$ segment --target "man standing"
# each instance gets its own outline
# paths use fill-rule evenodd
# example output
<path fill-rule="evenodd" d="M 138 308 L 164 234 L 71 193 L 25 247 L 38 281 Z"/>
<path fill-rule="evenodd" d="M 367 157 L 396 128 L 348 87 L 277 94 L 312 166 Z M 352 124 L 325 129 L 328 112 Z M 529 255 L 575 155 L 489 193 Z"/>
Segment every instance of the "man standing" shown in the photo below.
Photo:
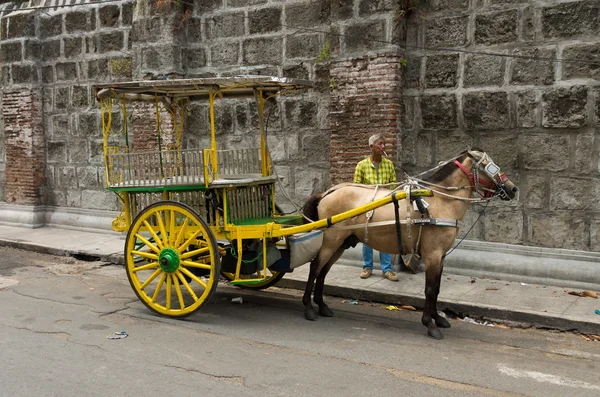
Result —
<path fill-rule="evenodd" d="M 375 134 L 370 137 L 368 142 L 371 150 L 371 155 L 358 163 L 356 167 L 353 182 L 361 184 L 386 184 L 396 182 L 396 175 L 393 163 L 388 159 L 382 156 L 385 154 L 385 140 L 382 134 Z M 364 280 L 372 275 L 373 267 L 373 249 L 363 243 L 363 269 L 359 276 Z M 380 267 L 383 273 L 383 277 L 391 281 L 400 281 L 392 270 L 391 255 L 386 253 L 380 252 Z"/>

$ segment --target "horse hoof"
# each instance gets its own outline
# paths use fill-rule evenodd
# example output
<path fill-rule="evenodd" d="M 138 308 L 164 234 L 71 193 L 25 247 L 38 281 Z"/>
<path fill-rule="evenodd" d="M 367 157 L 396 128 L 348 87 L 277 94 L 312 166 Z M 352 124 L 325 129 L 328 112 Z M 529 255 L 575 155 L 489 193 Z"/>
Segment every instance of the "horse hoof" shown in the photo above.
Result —
<path fill-rule="evenodd" d="M 310 321 L 315 321 L 319 318 L 318 317 L 314 311 L 314 310 L 310 309 L 312 310 L 305 310 L 305 318 Z"/>
<path fill-rule="evenodd" d="M 428 329 L 428 336 L 434 339 L 438 340 L 442 340 L 444 339 L 443 335 L 440 330 L 436 328 L 434 329 Z"/>
<path fill-rule="evenodd" d="M 334 315 L 333 311 L 326 306 L 319 309 L 319 314 L 324 317 L 333 317 Z"/>
<path fill-rule="evenodd" d="M 450 328 L 451 326 L 447 319 L 441 316 L 439 316 L 435 319 L 435 323 L 437 327 L 442 328 Z"/>

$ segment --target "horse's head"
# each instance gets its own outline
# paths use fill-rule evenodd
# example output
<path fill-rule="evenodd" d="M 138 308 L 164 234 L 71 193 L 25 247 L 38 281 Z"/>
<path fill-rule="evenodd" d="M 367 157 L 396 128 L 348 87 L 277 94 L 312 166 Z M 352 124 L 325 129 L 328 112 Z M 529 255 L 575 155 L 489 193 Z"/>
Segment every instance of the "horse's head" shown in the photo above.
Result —
<path fill-rule="evenodd" d="M 473 149 L 466 152 L 473 162 L 473 168 L 471 173 L 467 172 L 463 169 L 468 175 L 472 185 L 476 192 L 485 198 L 489 198 L 493 196 L 497 196 L 504 200 L 509 200 L 513 199 L 518 191 L 518 187 L 513 182 L 509 180 L 499 167 L 484 151 Z"/>

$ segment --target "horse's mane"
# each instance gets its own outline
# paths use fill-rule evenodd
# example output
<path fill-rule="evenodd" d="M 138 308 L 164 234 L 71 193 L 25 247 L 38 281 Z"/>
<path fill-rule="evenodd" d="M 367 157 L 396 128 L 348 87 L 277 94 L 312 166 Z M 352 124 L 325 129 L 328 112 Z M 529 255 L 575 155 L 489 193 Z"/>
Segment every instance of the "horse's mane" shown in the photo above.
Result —
<path fill-rule="evenodd" d="M 425 180 L 434 183 L 440 182 L 446 179 L 450 174 L 456 170 L 456 166 L 453 161 L 450 161 L 441 168 L 431 175 L 425 178 Z M 461 153 L 459 157 L 455 159 L 462 163 L 468 155 L 468 150 Z M 483 152 L 484 151 L 475 147 L 470 149 L 470 150 Z"/>

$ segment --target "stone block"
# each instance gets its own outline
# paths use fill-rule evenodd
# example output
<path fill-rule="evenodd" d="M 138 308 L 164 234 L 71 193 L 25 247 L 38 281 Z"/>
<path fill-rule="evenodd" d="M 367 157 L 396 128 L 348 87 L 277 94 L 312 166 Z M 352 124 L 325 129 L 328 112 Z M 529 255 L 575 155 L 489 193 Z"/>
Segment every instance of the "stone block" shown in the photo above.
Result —
<path fill-rule="evenodd" d="M 315 193 L 324 191 L 326 187 L 323 182 L 323 175 L 315 170 L 313 166 L 307 169 L 297 167 L 294 171 L 295 183 L 295 196 L 297 200 L 304 201 L 313 194 Z"/>
<path fill-rule="evenodd" d="M 60 40 L 51 40 L 53 41 L 44 42 L 41 48 L 41 54 L 42 60 L 47 62 L 60 57 L 61 53 L 60 44 Z"/>
<path fill-rule="evenodd" d="M 454 157 L 473 146 L 473 137 L 469 135 L 443 134 L 438 133 L 436 137 L 436 161 L 444 161 Z"/>
<path fill-rule="evenodd" d="M 87 163 L 89 159 L 88 146 L 85 141 L 73 141 L 69 142 L 68 151 L 68 159 L 69 163 L 74 164 L 83 164 Z"/>
<path fill-rule="evenodd" d="M 520 39 L 525 42 L 530 42 L 535 40 L 536 34 L 536 14 L 535 9 L 532 5 L 532 7 L 526 7 L 522 12 L 522 28 L 521 32 Z"/>
<path fill-rule="evenodd" d="M 425 71 L 425 88 L 439 88 L 456 87 L 457 81 L 459 58 L 459 54 L 453 54 L 449 55 L 436 55 L 428 56 L 426 60 Z"/>
<path fill-rule="evenodd" d="M 98 49 L 97 41 L 98 41 L 96 37 L 88 37 L 84 39 L 85 43 L 85 52 L 89 53 L 90 54 L 94 54 L 99 52 L 99 47 Z"/>
<path fill-rule="evenodd" d="M 308 133 L 302 137 L 301 151 L 300 154 L 302 158 L 306 159 L 311 163 L 328 163 L 330 143 L 330 134 L 326 131 L 320 131 L 313 133 Z"/>
<path fill-rule="evenodd" d="M 22 46 L 21 42 L 12 42 L 6 43 L 0 43 L 0 58 L 3 63 L 18 62 L 22 60 L 23 55 L 22 50 Z"/>
<path fill-rule="evenodd" d="M 513 170 L 518 168 L 519 142 L 518 135 L 514 134 L 503 134 L 493 135 L 484 134 L 479 137 L 479 145 L 496 163 L 505 172 L 509 170 Z"/>
<path fill-rule="evenodd" d="M 34 39 L 30 40 L 25 40 L 24 42 L 25 60 L 33 61 L 37 62 L 41 60 L 42 47 L 43 45 L 39 40 Z"/>
<path fill-rule="evenodd" d="M 63 40 L 64 46 L 64 53 L 66 58 L 69 59 L 76 57 L 82 54 L 83 50 L 83 42 L 82 38 L 76 37 L 72 38 L 66 38 Z"/>
<path fill-rule="evenodd" d="M 309 79 L 309 72 L 307 68 L 303 62 L 299 64 L 289 65 L 283 65 L 282 71 L 283 77 L 286 77 L 300 79 Z"/>
<path fill-rule="evenodd" d="M 509 43 L 517 41 L 517 32 L 518 10 L 509 10 L 507 11 L 502 11 L 477 15 L 475 19 L 475 31 L 474 35 L 475 43 L 479 45 L 489 45 Z"/>
<path fill-rule="evenodd" d="M 422 3 L 418 3 L 418 7 L 426 13 L 445 11 L 460 11 L 468 9 L 469 5 L 469 0 L 429 0 Z"/>
<path fill-rule="evenodd" d="M 342 1 L 344 2 L 336 1 L 331 1 L 331 11 L 332 19 L 337 21 L 342 20 L 346 20 L 352 18 L 354 13 L 354 3 L 351 1 Z"/>
<path fill-rule="evenodd" d="M 195 9 L 197 7 L 199 11 L 215 11 L 223 7 L 223 0 L 203 0 L 198 4 L 194 4 Z M 228 0 L 227 2 L 229 7 L 245 7 L 245 6 L 258 4 L 266 2 L 266 0 Z"/>
<path fill-rule="evenodd" d="M 579 174 L 588 174 L 592 171 L 593 167 L 593 160 L 594 138 L 594 134 L 589 133 L 578 134 L 576 139 L 575 160 L 575 172 Z"/>
<path fill-rule="evenodd" d="M 532 245 L 554 248 L 560 248 L 582 250 L 587 249 L 587 241 L 589 241 L 589 230 L 584 219 L 579 218 L 575 216 L 570 212 L 554 212 L 556 213 L 538 214 L 532 214 L 528 216 L 528 231 Z"/>
<path fill-rule="evenodd" d="M 537 116 L 538 112 L 537 108 L 538 106 L 537 99 L 537 93 L 534 91 L 524 91 L 515 93 L 516 97 L 517 118 L 516 123 L 518 127 L 531 128 L 537 126 Z"/>
<path fill-rule="evenodd" d="M 592 35 L 597 34 L 598 30 L 600 14 L 600 4 L 595 0 L 589 0 L 587 1 L 575 1 L 542 8 L 541 13 L 541 25 L 542 33 L 545 39 L 560 38 L 567 38 L 576 37 L 582 35 Z"/>
<path fill-rule="evenodd" d="M 131 26 L 132 24 L 133 8 L 133 4 L 131 3 L 125 3 L 127 4 L 122 4 L 122 12 L 121 10 L 122 16 L 122 24 L 125 26 Z"/>
<path fill-rule="evenodd" d="M 248 107 L 246 103 L 239 103 L 234 106 L 235 113 L 236 127 L 235 126 L 236 132 L 242 133 L 248 129 L 249 118 L 248 111 Z"/>
<path fill-rule="evenodd" d="M 12 80 L 14 84 L 34 84 L 38 82 L 37 67 L 34 65 L 12 65 L 11 70 Z"/>
<path fill-rule="evenodd" d="M 553 177 L 550 181 L 550 211 L 568 210 L 572 211 L 583 210 L 595 212 L 600 210 L 600 202 L 598 199 L 600 192 L 600 182 L 594 179 L 566 177 Z"/>
<path fill-rule="evenodd" d="M 551 60 L 546 61 L 523 58 L 513 58 L 510 82 L 513 85 L 553 85 L 555 76 L 555 62 Z M 512 53 L 515 55 L 534 58 L 545 58 L 556 59 L 556 49 L 550 49 L 532 48 L 534 49 L 516 50 Z"/>
<path fill-rule="evenodd" d="M 315 102 L 309 101 L 308 98 L 303 99 L 286 101 L 284 107 L 285 111 L 284 124 L 284 128 L 288 129 L 290 128 L 315 127 L 317 122 L 317 116 L 318 108 Z"/>
<path fill-rule="evenodd" d="M 186 48 L 182 49 L 184 65 L 187 69 L 194 69 L 201 68 L 206 66 L 206 50 L 203 48 Z"/>
<path fill-rule="evenodd" d="M 191 17 L 193 18 L 188 19 L 184 25 L 185 32 L 185 36 L 189 44 L 190 43 L 198 43 L 203 41 L 202 36 L 202 31 L 203 21 L 199 18 L 195 18 Z M 204 25 L 206 31 L 205 35 L 209 37 L 209 24 L 208 22 Z M 134 37 L 134 41 L 140 41 Z M 134 28 L 132 31 L 136 31 L 134 24 Z"/>
<path fill-rule="evenodd" d="M 290 59 L 294 58 L 313 59 L 317 58 L 320 54 L 321 42 L 320 34 L 314 32 L 313 34 L 297 35 L 288 36 L 286 44 L 286 58 Z"/>
<path fill-rule="evenodd" d="M 77 79 L 77 64 L 74 62 L 68 62 L 64 63 L 56 63 L 56 77 L 57 81 L 73 81 Z"/>
<path fill-rule="evenodd" d="M 10 79 L 11 72 L 10 74 L 10 67 L 8 66 L 2 66 L 0 76 L 0 80 L 2 84 L 3 87 L 12 85 L 11 84 Z"/>
<path fill-rule="evenodd" d="M 237 65 L 239 60 L 240 48 L 240 43 L 234 42 L 236 43 L 223 43 L 215 45 L 210 48 L 211 58 L 211 65 L 215 67 Z"/>
<path fill-rule="evenodd" d="M 269 38 L 259 38 L 246 40 L 242 43 L 243 63 L 247 65 L 273 64 L 277 65 L 281 63 L 282 59 L 282 38 L 277 37 Z"/>
<path fill-rule="evenodd" d="M 410 130 L 414 128 L 415 111 L 415 107 L 416 99 L 415 97 L 402 96 L 401 100 L 403 105 L 401 108 L 403 109 L 402 130 Z"/>
<path fill-rule="evenodd" d="M 100 136 L 100 126 L 101 128 L 100 118 L 98 113 L 78 113 L 77 116 L 78 117 L 77 121 L 78 135 L 88 137 Z"/>
<path fill-rule="evenodd" d="M 206 30 L 208 39 L 212 39 L 243 36 L 245 32 L 245 17 L 244 12 L 236 12 L 234 13 L 217 15 L 207 20 Z M 280 23 L 279 19 L 277 22 Z"/>
<path fill-rule="evenodd" d="M 148 47 L 142 49 L 142 68 L 158 71 L 164 73 L 172 70 L 180 64 L 181 51 L 170 45 L 162 45 L 164 46 Z"/>
<path fill-rule="evenodd" d="M 52 16 L 48 18 L 41 18 L 40 23 L 40 37 L 42 40 L 62 34 L 63 22 L 63 14 Z"/>
<path fill-rule="evenodd" d="M 216 134 L 232 134 L 234 121 L 233 114 L 233 104 L 229 102 L 221 101 L 215 105 L 215 120 Z"/>
<path fill-rule="evenodd" d="M 120 10 L 118 5 L 108 5 L 98 9 L 98 14 L 100 25 L 100 27 L 113 27 L 118 26 L 118 23 L 120 14 Z"/>
<path fill-rule="evenodd" d="M 558 171 L 563 171 L 569 168 L 570 148 L 570 137 L 565 135 L 545 134 L 522 135 L 520 142 L 520 150 L 522 158 L 522 165 L 524 169 L 533 170 Z"/>
<path fill-rule="evenodd" d="M 546 92 L 542 96 L 542 126 L 549 128 L 578 128 L 587 124 L 588 120 L 586 108 L 588 92 L 588 87 L 584 86 L 573 86 L 571 87 L 559 87 Z"/>
<path fill-rule="evenodd" d="M 600 80 L 600 67 L 597 62 L 600 58 L 600 43 L 587 45 L 575 45 L 564 48 L 562 59 L 572 59 L 580 61 L 589 62 L 589 64 L 576 62 L 564 62 L 562 66 L 562 79 L 587 78 L 598 80 Z M 596 61 L 596 64 L 591 63 Z"/>
<path fill-rule="evenodd" d="M 358 9 L 360 17 L 365 17 L 370 16 L 374 14 L 392 11 L 397 6 L 395 0 L 359 0 Z"/>
<path fill-rule="evenodd" d="M 210 133 L 209 126 L 209 113 L 207 104 L 194 103 L 189 104 L 189 112 L 186 112 L 185 125 L 186 132 L 190 134 L 199 135 L 205 135 Z"/>
<path fill-rule="evenodd" d="M 262 8 L 253 10 L 248 12 L 248 20 L 249 34 L 260 34 L 277 32 L 282 30 L 282 10 L 278 7 L 276 8 L 273 7 L 269 8 Z"/>
<path fill-rule="evenodd" d="M 89 102 L 90 96 L 88 92 L 88 86 L 73 86 L 72 101 L 73 107 L 78 108 L 86 108 L 90 105 Z"/>
<path fill-rule="evenodd" d="M 372 22 L 352 24 L 347 26 L 344 38 L 346 46 L 346 51 L 350 53 L 362 51 L 371 51 L 388 46 L 383 42 L 386 40 L 385 33 L 385 21 L 374 21 Z"/>
<path fill-rule="evenodd" d="M 524 204 L 526 208 L 535 209 L 539 209 L 548 208 L 549 186 L 546 175 L 541 175 L 529 174 L 526 179 L 526 182 L 523 187 L 524 200 Z"/>
<path fill-rule="evenodd" d="M 119 51 L 123 49 L 124 39 L 123 32 L 117 31 L 112 32 L 99 34 L 98 36 L 100 52 L 103 53 L 115 51 Z"/>
<path fill-rule="evenodd" d="M 286 151 L 285 144 L 286 140 L 279 136 L 271 136 L 273 135 L 267 137 L 268 146 L 271 158 L 271 161 L 276 162 L 281 162 L 287 160 L 288 158 Z"/>
<path fill-rule="evenodd" d="M 503 85 L 504 79 L 506 59 L 502 57 L 481 55 L 467 55 L 464 66 L 464 80 L 463 84 L 465 87 L 484 86 L 499 86 Z"/>
<path fill-rule="evenodd" d="M 104 58 L 96 59 L 88 62 L 88 78 L 95 80 L 107 80 L 109 73 L 109 66 L 108 59 Z"/>
<path fill-rule="evenodd" d="M 80 11 L 68 12 L 70 13 L 65 14 L 65 24 L 66 32 L 70 34 L 77 32 L 85 32 L 89 31 L 91 27 L 87 20 L 89 15 L 91 19 L 95 20 L 95 15 L 90 15 L 90 12 Z"/>
<path fill-rule="evenodd" d="M 75 167 L 71 166 L 59 166 L 55 168 L 56 180 L 58 186 L 62 188 L 77 188 L 77 178 L 76 171 Z"/>
<path fill-rule="evenodd" d="M 409 57 L 407 60 L 406 66 L 403 70 L 404 74 L 403 78 L 404 80 L 404 84 L 406 88 L 414 88 L 421 89 L 424 85 L 421 79 L 421 68 L 423 57 Z"/>
<path fill-rule="evenodd" d="M 419 133 L 417 139 L 416 164 L 422 167 L 431 165 L 433 161 L 433 139 L 430 133 Z"/>
<path fill-rule="evenodd" d="M 18 14 L 14 14 L 9 17 L 2 18 L 2 22 L 0 28 L 0 36 L 1 40 L 24 37 L 35 37 L 35 18 L 36 14 L 32 13 L 20 13 Z"/>
<path fill-rule="evenodd" d="M 66 206 L 69 207 L 73 207 L 80 208 L 81 206 L 81 191 L 78 189 L 68 189 L 66 195 Z"/>
<path fill-rule="evenodd" d="M 593 88 L 593 90 L 595 98 L 595 110 L 594 108 L 595 124 L 596 126 L 600 126 L 600 88 L 596 87 L 597 88 Z"/>
<path fill-rule="evenodd" d="M 113 192 L 105 190 L 83 190 L 81 193 L 82 208 L 86 208 L 102 210 L 110 210 L 114 211 L 120 207 L 120 204 L 118 204 L 117 197 Z"/>
<path fill-rule="evenodd" d="M 441 95 L 424 95 L 420 97 L 421 119 L 422 117 L 421 124 L 423 129 L 440 130 L 444 130 L 457 128 L 457 105 L 456 96 L 452 94 L 443 94 Z"/>
<path fill-rule="evenodd" d="M 483 218 L 484 232 L 484 237 L 486 241 L 513 244 L 522 244 L 523 240 L 523 212 L 510 209 L 506 210 L 493 210 L 485 213 Z"/>
<path fill-rule="evenodd" d="M 48 163 L 65 163 L 67 160 L 67 144 L 63 141 L 46 141 L 47 158 Z"/>
<path fill-rule="evenodd" d="M 474 92 L 463 94 L 463 111 L 465 126 L 468 129 L 505 129 L 510 127 L 509 106 L 508 96 L 506 92 Z"/>
<path fill-rule="evenodd" d="M 54 102 L 56 110 L 64 110 L 70 107 L 70 87 L 59 87 L 55 89 L 55 97 Z"/>
<path fill-rule="evenodd" d="M 53 66 L 46 66 L 42 67 L 42 83 L 45 84 L 50 84 L 54 82 L 55 81 L 54 74 L 54 70 Z"/>
<path fill-rule="evenodd" d="M 469 44 L 467 33 L 469 18 L 468 16 L 460 16 L 458 17 L 454 17 L 434 19 L 427 19 L 426 24 L 426 35 L 425 39 L 427 47 L 462 47 Z"/>
<path fill-rule="evenodd" d="M 52 116 L 52 136 L 54 139 L 59 138 L 64 138 L 70 135 L 70 128 L 68 115 L 64 114 L 60 114 Z"/>
<path fill-rule="evenodd" d="M 84 167 L 77 167 L 77 172 L 78 186 L 84 188 L 89 188 L 100 187 L 100 182 L 99 173 L 97 168 L 92 166 L 86 166 Z"/>
<path fill-rule="evenodd" d="M 288 29 L 302 27 L 312 27 L 330 22 L 332 5 L 330 0 L 324 0 L 317 2 L 311 2 L 296 4 L 285 5 L 285 24 Z"/>
<path fill-rule="evenodd" d="M 90 155 L 90 161 L 89 159 L 90 164 L 99 166 L 103 166 L 104 162 L 103 150 L 104 146 L 103 147 L 103 142 L 100 138 L 100 140 L 88 140 L 89 151 Z M 103 183 L 104 181 L 104 175 L 101 176 Z"/>

